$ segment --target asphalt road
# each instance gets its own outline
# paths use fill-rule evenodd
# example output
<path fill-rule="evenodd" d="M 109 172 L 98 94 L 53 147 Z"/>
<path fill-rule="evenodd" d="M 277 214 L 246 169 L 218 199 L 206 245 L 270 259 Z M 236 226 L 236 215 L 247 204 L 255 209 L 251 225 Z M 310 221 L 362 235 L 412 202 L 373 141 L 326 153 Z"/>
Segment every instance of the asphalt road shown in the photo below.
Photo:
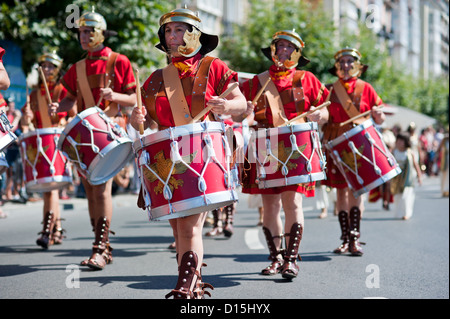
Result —
<path fill-rule="evenodd" d="M 305 229 L 300 248 L 301 260 L 299 277 L 292 281 L 286 281 L 279 276 L 265 277 L 258 273 L 268 265 L 266 244 L 260 227 L 256 227 L 258 212 L 247 208 L 247 196 L 241 194 L 235 221 L 235 234 L 231 237 L 205 238 L 205 262 L 209 265 L 203 269 L 204 281 L 213 284 L 212 298 L 222 300 L 250 299 L 254 300 L 279 299 L 353 299 L 376 298 L 399 299 L 449 299 L 449 200 L 440 196 L 438 178 L 428 178 L 417 190 L 413 219 L 406 221 L 395 219 L 393 212 L 381 210 L 381 203 L 368 203 L 361 227 L 361 241 L 366 242 L 364 257 L 332 254 L 332 250 L 340 244 L 340 233 L 337 218 L 330 211 L 327 219 L 319 219 L 314 199 L 304 199 Z M 94 271 L 78 266 L 79 262 L 90 255 L 93 238 L 87 211 L 87 200 L 73 199 L 62 201 L 64 224 L 68 236 L 61 245 L 44 250 L 34 244 L 41 227 L 42 202 L 22 204 L 6 203 L 2 208 L 10 216 L 0 220 L 0 299 L 107 299 L 111 298 L 130 299 L 162 299 L 175 286 L 177 279 L 177 267 L 174 253 L 166 249 L 173 239 L 169 222 L 149 222 L 146 213 L 136 207 L 136 195 L 122 194 L 114 197 L 114 214 L 111 229 L 117 233 L 110 238 L 115 262 L 101 271 Z"/>

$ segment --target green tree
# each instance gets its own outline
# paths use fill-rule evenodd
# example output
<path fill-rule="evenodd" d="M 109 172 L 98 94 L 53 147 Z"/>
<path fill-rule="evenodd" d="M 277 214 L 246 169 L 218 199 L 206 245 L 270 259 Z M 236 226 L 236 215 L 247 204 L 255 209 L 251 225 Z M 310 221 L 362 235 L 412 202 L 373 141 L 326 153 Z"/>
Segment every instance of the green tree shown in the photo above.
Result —
<path fill-rule="evenodd" d="M 220 57 L 229 62 L 230 66 L 238 71 L 253 73 L 259 73 L 268 69 L 272 63 L 261 53 L 261 48 L 269 46 L 272 36 L 276 31 L 295 28 L 306 44 L 302 54 L 312 61 L 304 69 L 312 72 L 324 83 L 331 83 L 337 79 L 327 71 L 334 65 L 334 55 L 336 51 L 346 46 L 358 48 L 362 55 L 362 63 L 367 64 L 369 68 L 362 78 L 373 85 L 375 89 L 385 103 L 404 106 L 433 117 L 443 124 L 448 122 L 448 106 L 449 90 L 448 79 L 429 79 L 415 78 L 408 74 L 408 67 L 394 64 L 388 54 L 385 43 L 369 28 L 364 23 L 360 23 L 357 34 L 354 30 L 340 30 L 340 36 L 335 38 L 336 30 L 333 25 L 331 16 L 315 3 L 305 1 L 285 0 L 262 1 L 256 0 L 249 0 L 251 7 L 246 23 L 242 26 L 235 26 L 233 36 L 225 36 L 221 38 Z"/>
<path fill-rule="evenodd" d="M 102 0 L 98 1 L 70 0 L 51 1 L 47 0 L 30 0 L 24 1 L 14 0 L 2 1 L 0 15 L 0 38 L 13 41 L 22 48 L 23 56 L 23 68 L 26 75 L 39 56 L 45 50 L 57 49 L 59 54 L 64 60 L 66 68 L 83 57 L 84 52 L 79 45 L 77 35 L 77 28 L 67 28 L 67 22 L 73 22 L 77 12 L 70 9 L 69 5 L 73 5 L 79 8 L 80 15 L 86 10 L 91 10 L 91 6 L 95 6 L 95 11 L 103 15 L 107 21 L 108 29 L 118 32 L 117 36 L 107 39 L 105 43 L 113 49 L 128 56 L 132 62 L 146 71 L 141 73 L 142 77 L 147 76 L 153 68 L 162 66 L 166 57 L 153 46 L 158 42 L 157 31 L 159 27 L 159 16 L 174 8 L 176 1 L 156 0 L 152 1 L 142 0 Z"/>

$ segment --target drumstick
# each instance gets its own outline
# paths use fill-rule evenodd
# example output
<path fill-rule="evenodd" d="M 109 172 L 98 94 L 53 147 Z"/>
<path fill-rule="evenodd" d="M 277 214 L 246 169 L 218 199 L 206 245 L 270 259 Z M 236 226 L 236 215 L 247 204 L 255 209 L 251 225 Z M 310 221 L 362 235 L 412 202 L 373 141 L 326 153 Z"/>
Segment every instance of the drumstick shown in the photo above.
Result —
<path fill-rule="evenodd" d="M 252 101 L 253 104 L 255 104 L 262 94 L 265 89 L 269 83 L 271 79 L 269 76 L 268 78 L 264 84 L 258 92 L 255 97 Z"/>
<path fill-rule="evenodd" d="M 41 79 L 42 83 L 43 82 L 46 93 L 47 99 L 49 104 L 53 103 L 52 102 L 51 96 L 49 91 L 48 87 L 43 70 L 41 66 L 39 66 L 38 69 Z M 53 116 L 56 114 L 52 113 L 52 117 Z"/>
<path fill-rule="evenodd" d="M 316 111 L 325 107 L 326 107 L 332 103 L 330 101 L 326 101 L 328 102 L 323 103 L 313 110 L 311 110 L 305 113 L 301 114 L 286 122 L 283 126 L 292 124 L 294 122 L 311 114 Z"/>
<path fill-rule="evenodd" d="M 100 94 L 100 96 L 97 102 L 96 107 L 100 107 L 99 106 L 103 98 L 103 94 Z M 104 88 L 109 88 L 110 84 L 111 84 L 111 80 L 109 80 L 106 87 Z"/>
<path fill-rule="evenodd" d="M 212 109 L 213 106 L 209 106 L 205 108 L 196 116 L 195 116 L 191 122 L 191 123 L 195 123 L 196 122 L 201 118 L 208 112 Z M 225 98 L 232 90 L 238 86 L 238 82 L 234 82 L 226 91 L 221 94 L 218 98 Z"/>
<path fill-rule="evenodd" d="M 139 71 L 140 70 L 136 69 L 136 83 L 137 85 L 136 90 L 137 102 L 137 106 L 142 113 L 142 108 L 141 91 L 139 77 Z M 144 125 L 145 124 L 141 123 L 139 125 L 139 131 L 142 136 L 144 133 Z"/>
<path fill-rule="evenodd" d="M 355 120 L 368 115 L 371 113 L 371 110 L 369 110 L 367 111 L 362 113 L 339 124 L 340 127 L 344 126 L 354 121 Z M 384 106 L 382 105 L 378 107 L 381 108 Z"/>

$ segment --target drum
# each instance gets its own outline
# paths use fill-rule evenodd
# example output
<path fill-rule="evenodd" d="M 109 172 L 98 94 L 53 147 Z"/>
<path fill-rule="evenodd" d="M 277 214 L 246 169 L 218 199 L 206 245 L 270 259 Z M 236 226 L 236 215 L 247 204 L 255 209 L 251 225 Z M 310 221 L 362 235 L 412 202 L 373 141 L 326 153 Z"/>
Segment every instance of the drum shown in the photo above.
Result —
<path fill-rule="evenodd" d="M 17 136 L 12 132 L 11 131 L 12 126 L 8 119 L 6 114 L 2 112 L 0 114 L 0 152 L 4 149 L 17 139 Z"/>
<path fill-rule="evenodd" d="M 231 150 L 225 135 L 225 126 L 219 122 L 200 122 L 166 129 L 143 137 L 133 143 L 133 147 L 137 158 L 145 206 L 148 211 L 150 220 L 165 220 L 193 215 L 226 206 L 238 200 L 237 193 L 233 186 L 235 182 L 230 171 Z"/>
<path fill-rule="evenodd" d="M 58 147 L 77 168 L 80 173 L 85 177 L 90 184 L 94 185 L 98 185 L 106 182 L 117 174 L 133 157 L 132 146 L 132 142 L 126 133 L 119 125 L 115 123 L 98 107 L 91 107 L 78 114 L 65 128 L 61 135 L 58 143 Z"/>
<path fill-rule="evenodd" d="M 2 151 L 0 151 L 0 174 L 3 174 L 9 166 L 7 160 L 6 161 L 6 156 L 4 152 Z M 1 176 L 0 178 L 1 180 Z"/>
<path fill-rule="evenodd" d="M 339 170 L 345 178 L 349 187 L 352 191 L 355 197 L 367 192 L 390 180 L 401 172 L 401 170 L 395 159 L 386 146 L 381 135 L 374 126 L 372 119 L 369 119 L 326 144 L 327 149 Z"/>
<path fill-rule="evenodd" d="M 56 128 L 50 128 L 38 129 L 22 134 L 19 139 L 20 143 L 20 149 L 22 157 L 23 171 L 26 188 L 30 192 L 47 192 L 56 189 L 60 189 L 67 186 L 72 183 L 72 175 L 71 170 L 64 155 L 57 149 L 57 145 L 62 129 Z"/>
<path fill-rule="evenodd" d="M 250 155 L 249 161 L 256 160 L 257 174 L 257 183 L 259 188 L 268 188 L 299 184 L 322 180 L 326 178 L 325 170 L 326 160 L 323 154 L 318 131 L 318 126 L 316 122 L 307 122 L 288 126 L 273 128 L 260 129 L 256 132 L 252 147 L 249 147 Z"/>

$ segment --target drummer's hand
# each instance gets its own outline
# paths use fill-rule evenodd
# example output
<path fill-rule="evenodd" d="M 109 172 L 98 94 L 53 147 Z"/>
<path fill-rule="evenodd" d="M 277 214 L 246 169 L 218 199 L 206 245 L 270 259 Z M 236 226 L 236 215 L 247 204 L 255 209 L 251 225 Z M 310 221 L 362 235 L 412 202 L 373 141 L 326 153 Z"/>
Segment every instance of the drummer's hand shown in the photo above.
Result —
<path fill-rule="evenodd" d="M 213 96 L 207 103 L 207 107 L 212 107 L 210 111 L 216 114 L 227 114 L 228 112 L 227 105 L 227 100 L 223 98 L 219 98 L 218 96 Z"/>
<path fill-rule="evenodd" d="M 371 110 L 371 116 L 373 119 L 375 123 L 380 124 L 384 121 L 384 116 L 383 118 L 384 112 L 382 111 L 382 107 L 378 107 L 374 106 Z"/>
<path fill-rule="evenodd" d="M 134 107 L 131 114 L 130 119 L 130 123 L 138 132 L 139 130 L 139 126 L 145 122 L 145 117 L 147 113 L 145 107 L 142 107 L 142 112 L 140 107 Z"/>
<path fill-rule="evenodd" d="M 110 101 L 114 101 L 114 96 L 115 92 L 110 88 L 100 88 L 100 93 L 103 97 L 103 99 Z"/>
<path fill-rule="evenodd" d="M 58 113 L 59 103 L 57 102 L 52 102 L 52 103 L 48 105 L 48 107 L 49 115 L 52 116 L 57 113 Z"/>
<path fill-rule="evenodd" d="M 245 112 L 243 113 L 243 117 L 245 118 L 249 116 L 249 115 L 253 113 L 255 106 L 252 102 L 253 101 L 247 101 L 247 108 Z"/>
<path fill-rule="evenodd" d="M 317 109 L 315 107 L 311 106 L 310 111 L 312 111 L 315 111 L 311 113 L 306 117 L 311 121 L 316 122 L 320 122 L 322 119 L 322 112 L 320 110 L 316 110 L 316 111 L 313 110 Z"/>

